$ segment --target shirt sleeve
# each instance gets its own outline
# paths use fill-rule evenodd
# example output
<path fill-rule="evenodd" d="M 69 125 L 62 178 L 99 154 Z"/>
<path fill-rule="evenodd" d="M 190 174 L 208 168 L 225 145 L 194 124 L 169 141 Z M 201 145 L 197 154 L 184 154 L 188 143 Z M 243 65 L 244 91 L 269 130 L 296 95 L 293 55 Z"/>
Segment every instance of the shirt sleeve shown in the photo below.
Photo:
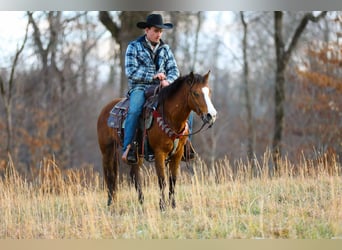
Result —
<path fill-rule="evenodd" d="M 168 46 L 167 48 L 167 59 L 165 67 L 167 80 L 169 83 L 173 83 L 179 76 L 180 75 L 178 67 L 174 56 L 170 48 Z"/>
<path fill-rule="evenodd" d="M 132 81 L 138 83 L 143 83 L 152 82 L 155 70 L 155 66 L 152 64 L 148 65 L 145 60 L 148 59 L 143 57 L 143 55 L 139 55 L 137 48 L 137 44 L 135 43 L 130 43 L 127 48 L 125 56 L 125 72 L 127 77 Z"/>

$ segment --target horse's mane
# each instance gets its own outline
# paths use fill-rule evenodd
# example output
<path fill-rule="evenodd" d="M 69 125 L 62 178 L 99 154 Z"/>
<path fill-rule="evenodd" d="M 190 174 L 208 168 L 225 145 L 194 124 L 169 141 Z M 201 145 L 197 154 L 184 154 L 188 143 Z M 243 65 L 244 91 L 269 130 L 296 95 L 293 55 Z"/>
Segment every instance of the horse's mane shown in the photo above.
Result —
<path fill-rule="evenodd" d="M 193 74 L 193 79 L 191 79 L 191 72 L 190 74 L 183 76 L 178 77 L 173 83 L 161 89 L 158 95 L 158 103 L 161 103 L 165 100 L 169 98 L 173 98 L 171 97 L 178 92 L 182 85 L 188 83 L 186 82 L 190 81 L 193 83 L 191 84 L 202 83 L 204 82 L 204 78 L 202 75 L 198 74 Z"/>

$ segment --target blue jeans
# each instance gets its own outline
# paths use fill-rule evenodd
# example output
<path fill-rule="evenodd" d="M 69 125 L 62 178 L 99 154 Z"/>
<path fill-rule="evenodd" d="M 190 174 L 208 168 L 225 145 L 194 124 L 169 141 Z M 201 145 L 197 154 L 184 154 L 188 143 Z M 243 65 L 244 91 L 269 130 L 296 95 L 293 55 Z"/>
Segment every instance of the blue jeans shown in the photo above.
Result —
<path fill-rule="evenodd" d="M 130 90 L 129 93 L 129 97 L 130 101 L 129 108 L 126 119 L 125 124 L 124 133 L 123 152 L 124 152 L 129 144 L 132 144 L 138 123 L 140 115 L 141 115 L 145 101 L 145 89 L 146 88 L 138 86 L 140 87 L 135 87 Z"/>
<path fill-rule="evenodd" d="M 193 133 L 192 132 L 193 125 L 193 121 L 194 113 L 191 111 L 188 118 L 189 132 L 189 134 Z M 192 136 L 192 135 L 189 135 L 188 138 L 191 142 Z"/>

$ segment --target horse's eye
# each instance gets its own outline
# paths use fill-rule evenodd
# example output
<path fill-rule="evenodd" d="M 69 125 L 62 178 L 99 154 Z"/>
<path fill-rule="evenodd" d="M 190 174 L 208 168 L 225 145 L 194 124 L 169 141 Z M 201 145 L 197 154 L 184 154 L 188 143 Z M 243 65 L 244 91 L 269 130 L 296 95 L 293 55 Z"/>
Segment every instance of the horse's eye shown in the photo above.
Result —
<path fill-rule="evenodd" d="M 193 92 L 193 94 L 195 97 L 199 97 L 201 95 L 199 93 L 195 92 Z"/>

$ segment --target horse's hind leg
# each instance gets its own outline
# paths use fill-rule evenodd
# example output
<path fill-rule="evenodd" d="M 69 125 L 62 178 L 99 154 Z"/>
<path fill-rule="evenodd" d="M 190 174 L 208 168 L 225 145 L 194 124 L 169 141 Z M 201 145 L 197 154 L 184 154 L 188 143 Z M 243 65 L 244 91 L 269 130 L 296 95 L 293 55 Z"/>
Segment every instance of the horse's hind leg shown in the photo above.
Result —
<path fill-rule="evenodd" d="M 118 157 L 117 152 L 113 149 L 116 148 L 112 145 L 108 146 L 107 145 L 105 152 L 103 152 L 102 159 L 103 169 L 105 182 L 106 182 L 108 198 L 107 204 L 109 207 L 114 199 L 115 202 L 117 189 L 118 175 Z"/>
<path fill-rule="evenodd" d="M 143 191 L 142 193 L 141 178 L 141 172 L 139 163 L 137 164 L 132 164 L 131 166 L 130 175 L 131 179 L 135 186 L 135 188 L 138 194 L 138 199 L 141 205 L 142 203 L 143 205 L 144 198 Z"/>

